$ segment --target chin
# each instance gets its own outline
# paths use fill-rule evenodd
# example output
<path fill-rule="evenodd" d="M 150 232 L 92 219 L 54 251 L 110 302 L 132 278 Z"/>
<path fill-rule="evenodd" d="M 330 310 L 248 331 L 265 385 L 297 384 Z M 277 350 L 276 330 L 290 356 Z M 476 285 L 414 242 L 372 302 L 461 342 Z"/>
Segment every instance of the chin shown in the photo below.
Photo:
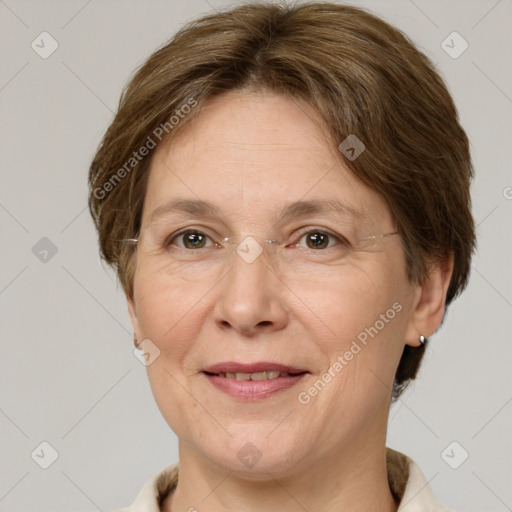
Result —
<path fill-rule="evenodd" d="M 210 443 L 204 441 L 196 445 L 196 449 L 213 464 L 220 467 L 226 471 L 232 472 L 249 480 L 268 480 L 269 472 L 273 476 L 288 475 L 297 469 L 298 464 L 304 459 L 307 448 L 304 444 L 305 435 L 292 435 L 289 430 L 281 432 L 287 436 L 282 438 L 276 433 L 269 434 L 269 428 L 261 428 L 250 426 L 251 435 L 234 435 L 224 443 L 220 443 L 218 438 Z"/>

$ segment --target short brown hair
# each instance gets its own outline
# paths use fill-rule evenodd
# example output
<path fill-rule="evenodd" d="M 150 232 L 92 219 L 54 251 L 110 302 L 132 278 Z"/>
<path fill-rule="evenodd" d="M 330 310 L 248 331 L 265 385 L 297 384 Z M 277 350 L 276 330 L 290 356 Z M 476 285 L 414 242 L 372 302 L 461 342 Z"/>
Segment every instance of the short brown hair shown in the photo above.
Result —
<path fill-rule="evenodd" d="M 475 240 L 469 188 L 473 172 L 467 135 L 459 123 L 457 110 L 444 82 L 429 59 L 400 31 L 364 9 L 332 3 L 309 2 L 301 4 L 254 3 L 206 16 L 188 24 L 143 64 L 123 91 L 116 116 L 108 129 L 92 162 L 89 174 L 89 207 L 98 232 L 102 259 L 115 268 L 126 295 L 132 296 L 135 265 L 134 253 L 121 241 L 138 235 L 151 155 L 140 159 L 141 150 L 158 128 L 164 126 L 166 140 L 193 120 L 208 100 L 221 93 L 242 88 L 265 89 L 306 101 L 318 112 L 333 140 L 339 143 L 352 133 L 366 145 L 361 157 L 344 162 L 358 179 L 383 196 L 390 208 L 402 238 L 409 278 L 419 283 L 428 275 L 428 264 L 434 258 L 453 256 L 454 268 L 446 299 L 447 304 L 462 291 L 467 283 Z M 406 346 L 397 371 L 394 388 L 395 399 L 416 374 L 425 348 Z M 183 106 L 192 102 L 196 105 L 186 116 L 181 115 Z M 173 115 L 179 122 L 169 122 Z"/>

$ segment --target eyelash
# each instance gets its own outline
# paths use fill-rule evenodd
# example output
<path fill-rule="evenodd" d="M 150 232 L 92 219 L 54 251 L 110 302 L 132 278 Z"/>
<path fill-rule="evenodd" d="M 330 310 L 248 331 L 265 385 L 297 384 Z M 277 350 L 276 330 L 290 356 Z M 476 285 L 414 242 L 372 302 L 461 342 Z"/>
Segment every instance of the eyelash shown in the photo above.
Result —
<path fill-rule="evenodd" d="M 350 244 L 346 238 L 340 235 L 337 235 L 327 230 L 315 228 L 309 228 L 309 229 L 298 234 L 298 241 L 291 244 L 296 247 L 301 239 L 306 235 L 313 233 L 326 235 L 338 241 L 343 246 L 350 247 Z M 186 228 L 175 233 L 166 238 L 164 242 L 164 247 L 168 248 L 173 245 L 173 241 L 187 233 L 195 233 L 203 235 L 212 241 L 213 241 L 211 237 L 198 229 L 192 228 Z M 189 249 L 185 247 L 178 247 L 176 248 L 189 251 L 211 248 L 211 247 L 196 249 Z M 323 249 L 319 249 L 319 251 L 324 251 L 333 247 L 327 247 Z"/>

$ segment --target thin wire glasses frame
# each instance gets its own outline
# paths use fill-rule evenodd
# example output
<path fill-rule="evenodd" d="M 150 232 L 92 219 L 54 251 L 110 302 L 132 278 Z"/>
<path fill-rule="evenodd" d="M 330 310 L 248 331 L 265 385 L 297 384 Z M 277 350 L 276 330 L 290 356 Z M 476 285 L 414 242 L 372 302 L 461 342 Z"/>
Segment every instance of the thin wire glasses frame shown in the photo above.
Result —
<path fill-rule="evenodd" d="M 239 241 L 241 237 L 235 236 L 225 237 L 221 239 L 221 243 L 235 244 L 238 245 L 249 238 L 257 239 L 266 244 L 273 245 L 283 243 L 276 239 L 264 239 L 260 236 L 246 234 L 242 240 L 238 242 L 235 241 L 238 237 Z M 363 242 L 376 241 L 401 234 L 397 231 L 368 236 L 362 238 L 357 242 Z M 137 238 L 124 238 L 122 242 L 137 246 L 140 240 L 137 236 Z M 312 229 L 311 232 L 321 232 L 330 236 L 337 236 L 328 232 L 324 232 L 319 229 Z M 215 241 L 215 247 L 220 247 L 219 243 Z M 176 236 L 184 234 L 185 230 L 180 233 L 177 233 Z M 190 231 L 198 231 L 200 230 L 190 229 Z"/>

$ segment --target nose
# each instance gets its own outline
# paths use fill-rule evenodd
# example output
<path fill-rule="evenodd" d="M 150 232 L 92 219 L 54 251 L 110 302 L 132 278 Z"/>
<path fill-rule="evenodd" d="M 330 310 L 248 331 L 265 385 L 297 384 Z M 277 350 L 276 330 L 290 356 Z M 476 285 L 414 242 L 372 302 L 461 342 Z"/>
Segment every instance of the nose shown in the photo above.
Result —
<path fill-rule="evenodd" d="M 234 254 L 226 273 L 219 284 L 220 288 L 219 298 L 214 307 L 214 314 L 215 324 L 224 331 L 233 330 L 246 336 L 255 336 L 259 333 L 268 333 L 283 329 L 288 323 L 288 312 L 284 304 L 287 287 L 279 278 L 275 270 L 270 267 L 269 263 L 263 255 L 250 262 L 240 254 Z"/>

